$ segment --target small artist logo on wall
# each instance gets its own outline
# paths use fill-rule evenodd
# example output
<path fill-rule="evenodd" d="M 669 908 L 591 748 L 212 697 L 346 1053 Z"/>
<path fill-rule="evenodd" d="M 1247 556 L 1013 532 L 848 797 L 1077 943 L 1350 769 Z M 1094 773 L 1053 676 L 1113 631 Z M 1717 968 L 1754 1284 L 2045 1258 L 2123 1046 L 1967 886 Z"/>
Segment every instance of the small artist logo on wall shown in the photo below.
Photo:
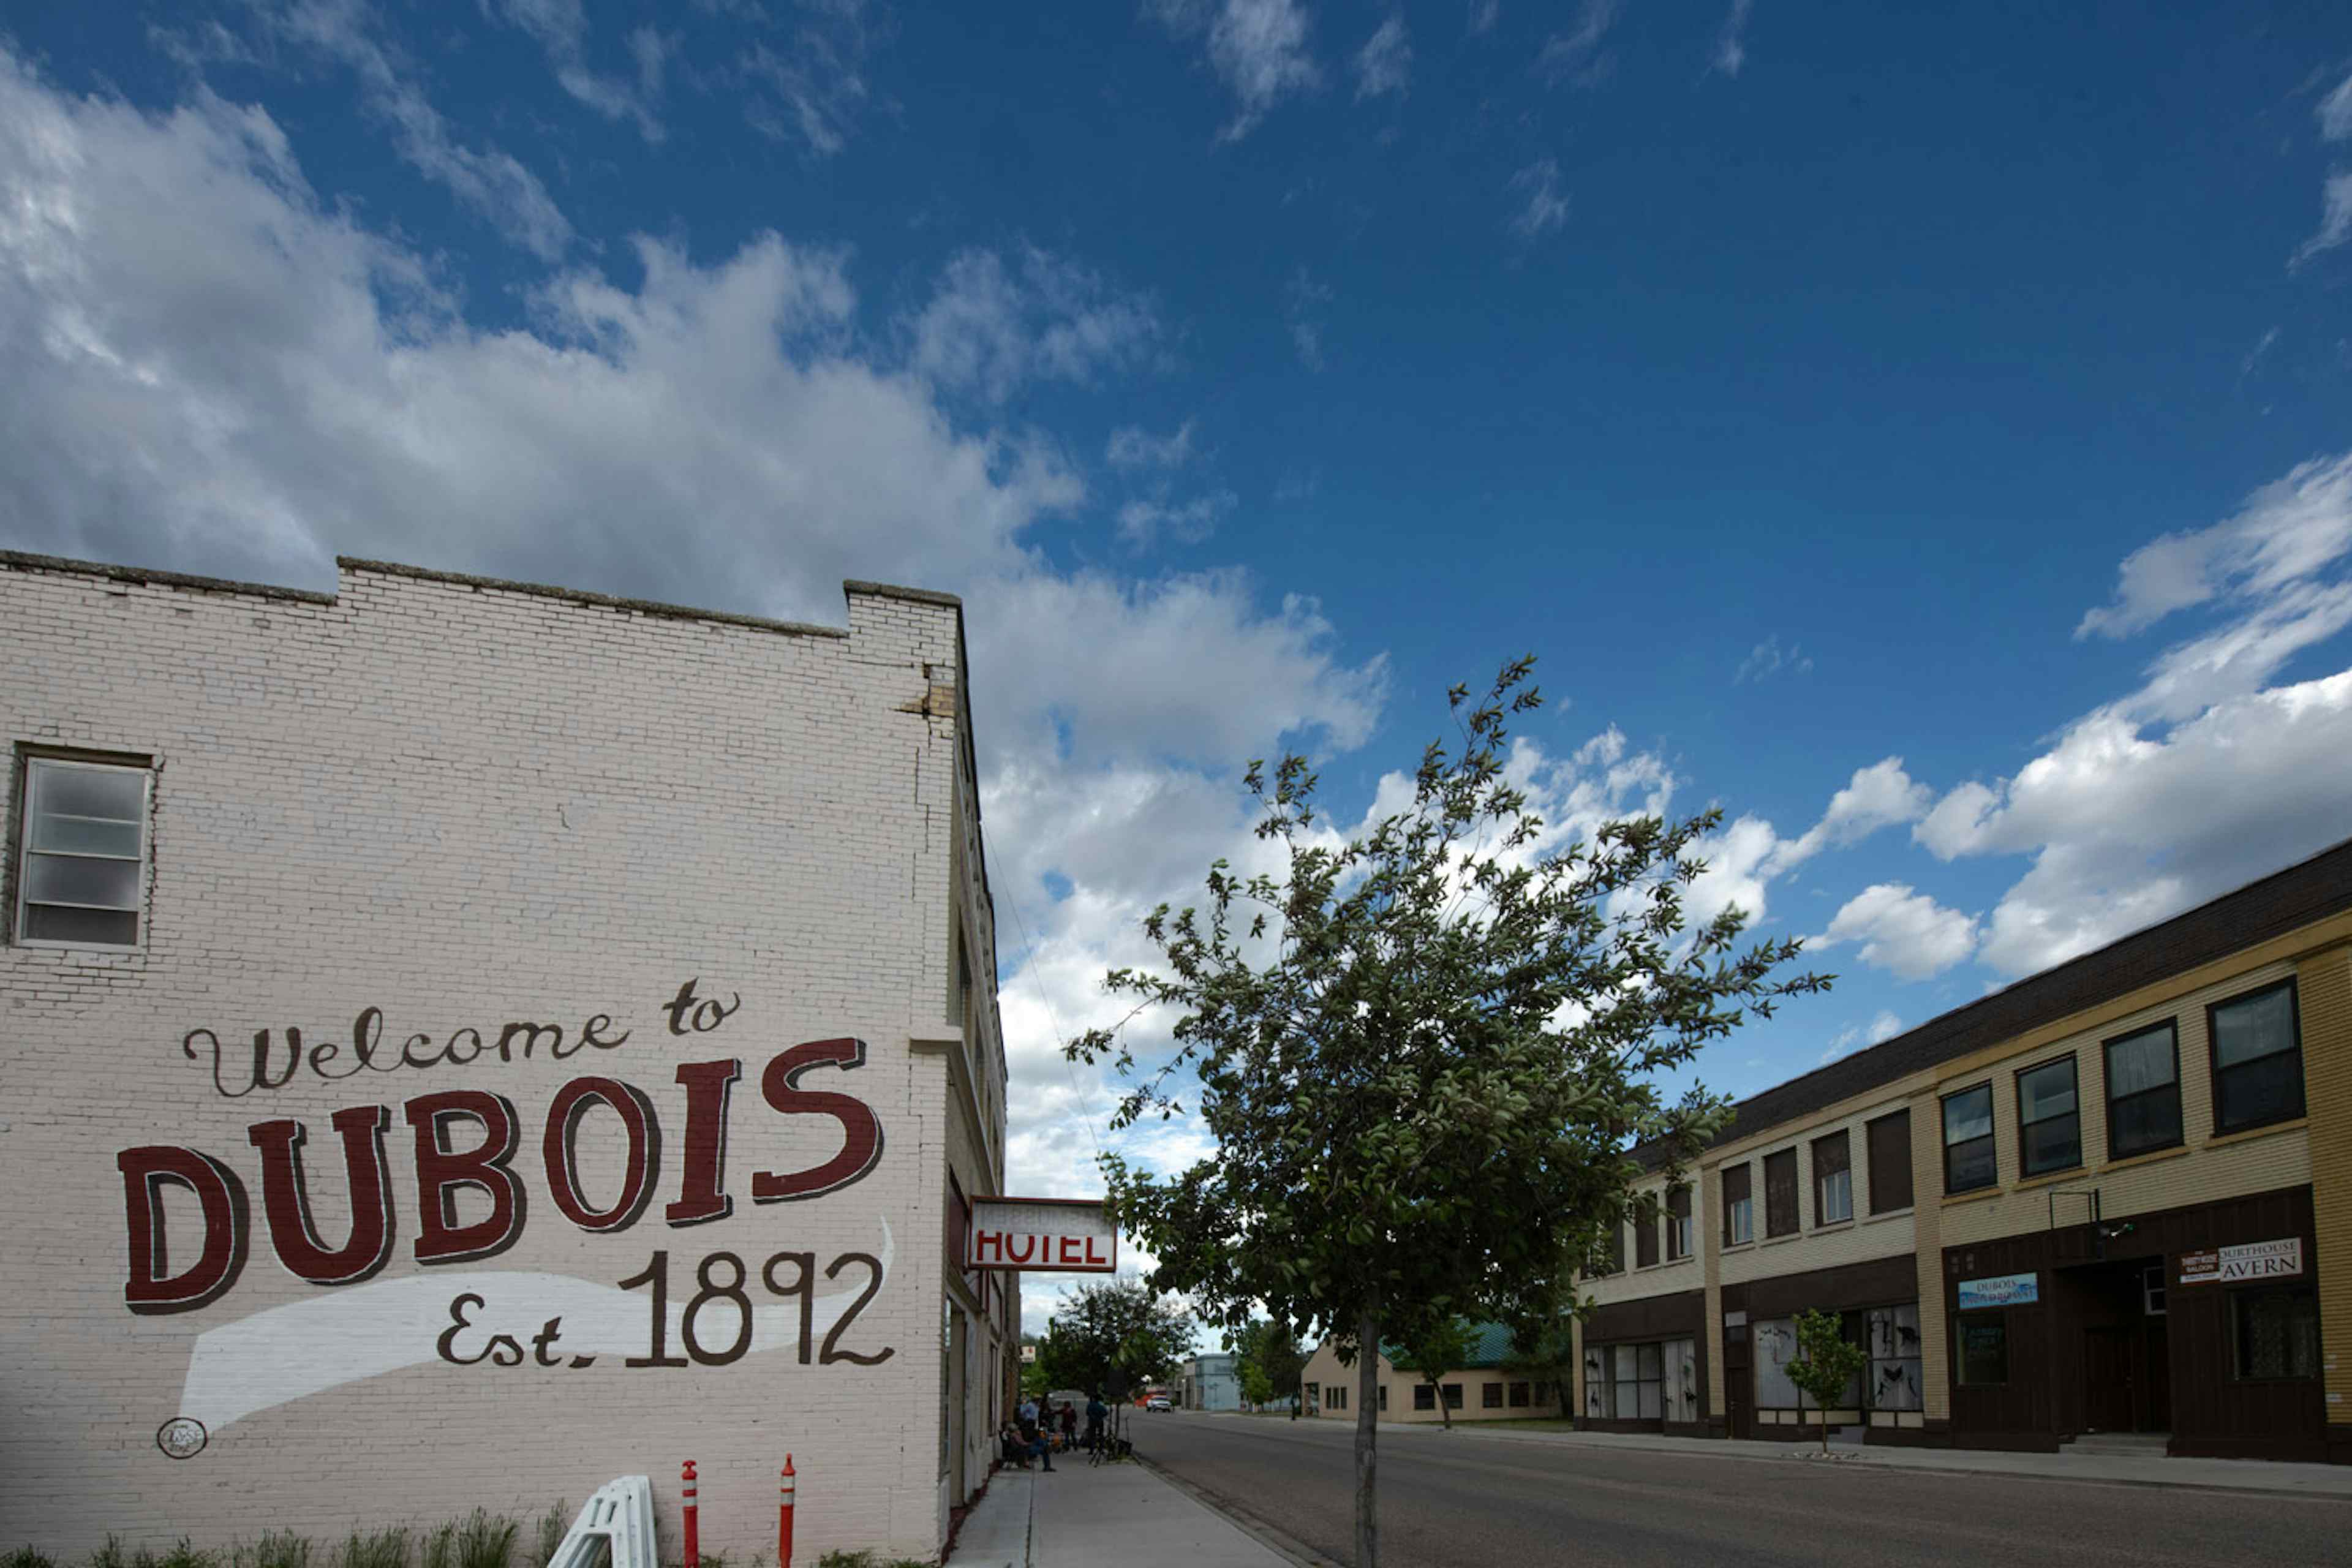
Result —
<path fill-rule="evenodd" d="M 162 1452 L 173 1459 L 191 1459 L 203 1451 L 208 1441 L 208 1432 L 202 1421 L 181 1415 L 166 1422 L 157 1431 L 155 1441 Z"/>

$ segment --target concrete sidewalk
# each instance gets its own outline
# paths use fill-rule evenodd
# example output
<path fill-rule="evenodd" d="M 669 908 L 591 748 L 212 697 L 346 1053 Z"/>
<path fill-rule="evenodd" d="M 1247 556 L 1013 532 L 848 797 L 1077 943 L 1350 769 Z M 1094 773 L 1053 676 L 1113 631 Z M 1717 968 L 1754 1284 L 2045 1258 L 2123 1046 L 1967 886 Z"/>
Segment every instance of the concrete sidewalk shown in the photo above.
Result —
<path fill-rule="evenodd" d="M 2149 1456 L 2011 1452 L 1965 1448 L 1928 1448 L 1838 1444 L 1833 1438 L 1832 1468 L 1851 1466 L 2009 1476 L 2053 1480 L 2294 1494 L 2352 1499 L 2352 1466 Z M 1382 1426 L 1380 1435 L 1384 1452 L 1395 1438 L 1545 1444 L 1622 1452 L 1631 1449 L 1686 1456 L 1787 1463 L 1819 1454 L 1818 1444 L 1664 1436 L 1661 1435 L 1492 1428 L 1468 1422 L 1452 1430 L 1417 1424 Z"/>
<path fill-rule="evenodd" d="M 1287 1568 L 1289 1562 L 1145 1468 L 1133 1462 L 1088 1468 L 1080 1457 L 1077 1463 L 1059 1465 L 1052 1474 L 1003 1468 L 994 1475 L 982 1500 L 964 1522 L 947 1568 L 1099 1568 L 1113 1562 L 1122 1568 Z"/>

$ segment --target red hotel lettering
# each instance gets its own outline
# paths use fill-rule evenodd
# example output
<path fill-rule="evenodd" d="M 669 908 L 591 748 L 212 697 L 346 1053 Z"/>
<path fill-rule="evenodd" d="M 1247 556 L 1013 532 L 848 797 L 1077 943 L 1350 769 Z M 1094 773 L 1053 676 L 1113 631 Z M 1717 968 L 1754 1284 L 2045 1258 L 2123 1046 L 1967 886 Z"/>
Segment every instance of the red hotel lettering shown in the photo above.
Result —
<path fill-rule="evenodd" d="M 598 1233 L 625 1230 L 640 1218 L 655 1189 L 661 1142 L 658 1118 L 649 1099 L 637 1088 L 610 1078 L 584 1077 L 567 1081 L 549 1108 L 542 1142 L 543 1166 L 555 1206 L 580 1228 Z M 620 1194 L 609 1209 L 593 1210 L 581 1191 L 576 1161 L 576 1144 L 580 1121 L 599 1103 L 620 1116 L 628 1140 L 626 1171 Z"/>
<path fill-rule="evenodd" d="M 883 1129 L 872 1109 L 848 1094 L 799 1089 L 798 1079 L 818 1066 L 835 1065 L 845 1072 L 864 1066 L 868 1047 L 860 1039 L 845 1037 L 803 1043 L 780 1053 L 769 1062 L 761 1079 L 762 1094 L 772 1108 L 783 1115 L 821 1114 L 835 1117 L 842 1125 L 845 1142 L 840 1152 L 816 1166 L 780 1176 L 762 1171 L 754 1173 L 751 1188 L 755 1204 L 817 1197 L 863 1180 L 877 1164 L 883 1150 Z"/>
<path fill-rule="evenodd" d="M 415 1258 L 421 1264 L 442 1264 L 483 1259 L 505 1252 L 520 1237 L 527 1207 L 522 1183 L 508 1166 L 518 1145 L 520 1122 L 513 1105 L 503 1097 L 484 1090 L 453 1089 L 411 1099 L 404 1104 L 404 1116 L 415 1131 L 415 1153 L 419 1198 L 419 1235 L 414 1246 Z M 493 1211 L 483 1219 L 462 1226 L 456 1218 L 455 1189 L 471 1185 L 489 1194 Z M 454 1153 L 446 1143 L 448 1122 L 470 1119 L 483 1127 L 484 1142 L 473 1150 Z"/>
<path fill-rule="evenodd" d="M 1080 1251 L 1077 1246 L 1078 1238 L 1066 1236 L 1060 1238 L 1058 1256 L 1058 1261 L 1064 1264 L 1074 1264 L 1081 1261 Z"/>
<path fill-rule="evenodd" d="M 335 1111 L 331 1121 L 341 1142 L 345 1178 L 352 1217 L 350 1237 L 342 1247 L 331 1250 L 318 1237 L 301 1154 L 308 1131 L 300 1121 L 283 1118 L 256 1124 L 247 1131 L 250 1143 L 261 1152 L 261 1189 L 273 1247 L 287 1270 L 314 1285 L 333 1286 L 360 1282 L 380 1271 L 393 1255 L 394 1219 L 383 1133 L 390 1120 L 387 1107 L 369 1104 Z"/>
<path fill-rule="evenodd" d="M 680 1198 L 666 1205 L 665 1219 L 673 1227 L 724 1219 L 732 1214 L 732 1197 L 724 1192 L 728 1120 L 731 1087 L 741 1077 L 741 1062 L 731 1059 L 678 1065 L 675 1080 L 687 1090 L 687 1118 Z"/>
<path fill-rule="evenodd" d="M 972 1262 L 977 1263 L 986 1261 L 992 1251 L 996 1261 L 1003 1262 L 1004 1253 L 1003 1233 L 979 1228 L 973 1232 L 972 1250 Z"/>
<path fill-rule="evenodd" d="M 196 1151 L 173 1146 L 141 1146 L 119 1152 L 116 1163 L 124 1181 L 129 1244 L 129 1266 L 124 1304 L 135 1314 L 165 1314 L 196 1310 L 217 1299 L 234 1285 L 246 1261 L 248 1243 L 248 1212 L 245 1191 L 236 1175 L 221 1163 Z M 180 1274 L 171 1275 L 160 1187 L 169 1182 L 195 1193 L 202 1206 L 205 1244 L 196 1261 Z"/>

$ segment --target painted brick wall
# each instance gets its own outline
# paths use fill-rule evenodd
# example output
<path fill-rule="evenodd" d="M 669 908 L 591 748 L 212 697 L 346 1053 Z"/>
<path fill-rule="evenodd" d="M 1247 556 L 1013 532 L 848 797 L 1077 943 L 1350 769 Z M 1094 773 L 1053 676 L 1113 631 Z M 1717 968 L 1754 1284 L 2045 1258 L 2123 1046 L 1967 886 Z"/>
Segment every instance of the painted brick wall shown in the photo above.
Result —
<path fill-rule="evenodd" d="M 2299 1001 L 2305 1047 L 2306 1090 L 2310 1105 L 2309 1155 L 2312 1163 L 2326 1415 L 2332 1427 L 2352 1426 L 2352 951 L 2339 946 L 2305 959 L 2297 966 Z"/>
<path fill-rule="evenodd" d="M 15 563 L 0 570 L 0 731 L 11 743 L 151 756 L 152 866 L 145 945 L 127 953 L 0 947 L 0 1183 L 9 1194 L 9 1246 L 0 1252 L 0 1511 L 14 1540 L 78 1555 L 116 1531 L 133 1543 L 443 1520 L 475 1507 L 536 1511 L 627 1472 L 653 1476 L 672 1552 L 678 1462 L 700 1463 L 703 1542 L 742 1559 L 772 1543 L 775 1472 L 788 1448 L 801 1471 L 801 1556 L 844 1545 L 928 1556 L 940 1538 L 940 1230 L 950 1123 L 947 1064 L 909 1041 L 942 1032 L 957 908 L 961 704 L 929 710 L 931 686 L 961 684 L 954 605 L 856 592 L 847 631 L 786 631 L 348 564 L 331 601 L 125 581 Z M 125 1310 L 126 1200 L 117 1151 L 158 1142 L 204 1150 L 236 1173 L 251 1200 L 249 1258 L 233 1288 L 200 1310 L 137 1316 Z M 625 1368 L 652 1330 L 645 1288 L 572 1311 L 553 1353 L 597 1339 L 593 1365 L 451 1365 L 434 1353 L 459 1275 L 497 1277 L 457 1354 L 503 1331 L 529 1347 L 557 1279 L 591 1292 L 645 1270 L 656 1250 L 669 1255 L 669 1355 L 704 1259 L 724 1251 L 745 1260 L 762 1345 L 731 1364 Z M 521 1239 L 494 1259 L 422 1268 L 409 1099 L 462 1087 L 506 1096 L 520 1115 Z M 251 1124 L 299 1119 L 317 1236 L 331 1247 L 352 1227 L 335 1110 L 383 1105 L 396 1246 L 374 1280 L 327 1289 L 294 1278 L 272 1251 Z M 541 1122 L 560 1086 L 592 1072 L 642 1089 L 665 1131 L 651 1208 L 625 1231 L 583 1231 L 551 1203 Z M 754 1205 L 751 1173 L 804 1170 L 840 1151 L 844 1128 L 827 1114 L 780 1114 L 761 1096 L 767 1063 L 795 1043 L 846 1036 L 867 1042 L 863 1067 L 816 1066 L 797 1087 L 856 1096 L 879 1117 L 885 1144 L 870 1174 L 823 1197 Z M 213 1425 L 206 1448 L 181 1461 L 158 1450 L 158 1426 L 184 1412 L 197 1336 L 299 1302 L 327 1321 L 278 1334 L 266 1354 L 206 1363 L 246 1387 L 322 1387 Z M 838 1346 L 887 1361 L 798 1363 L 791 1300 L 767 1294 L 759 1270 L 774 1253 L 885 1258 L 887 1277 Z M 737 1058 L 725 1155 L 730 1216 L 672 1228 L 662 1206 L 680 1194 L 686 1101 L 678 1064 Z M 461 1029 L 551 1022 L 578 1054 L 352 1073 L 354 1018 L 383 1009 L 379 1067 L 414 1034 L 430 1057 Z M 218 1089 L 204 1028 L 221 1041 L 233 1089 L 263 1029 L 280 1065 L 293 1027 L 321 1068 L 231 1099 Z M 582 1191 L 605 1202 L 625 1176 L 621 1121 L 600 1109 L 581 1122 L 576 1157 Z M 674 1034 L 662 1007 L 685 983 L 734 1011 L 708 1033 Z M 992 1113 L 1003 1113 L 992 962 L 972 964 L 986 1012 Z M 171 1268 L 193 1258 L 199 1215 L 166 1192 Z M 821 1326 L 866 1277 L 855 1261 L 818 1283 Z M 723 1349 L 740 1320 L 724 1299 L 701 1309 L 699 1339 Z M 613 1050 L 578 1046 L 583 1022 L 600 1013 L 629 1038 Z M 488 1200 L 463 1192 L 455 1218 L 479 1218 Z"/>

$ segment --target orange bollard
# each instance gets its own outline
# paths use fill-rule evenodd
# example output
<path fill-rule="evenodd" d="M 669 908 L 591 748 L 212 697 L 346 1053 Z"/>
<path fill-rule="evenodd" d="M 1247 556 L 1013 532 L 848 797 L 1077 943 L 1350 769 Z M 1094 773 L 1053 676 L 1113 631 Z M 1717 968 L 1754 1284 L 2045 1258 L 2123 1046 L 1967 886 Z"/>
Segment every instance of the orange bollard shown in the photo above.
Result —
<path fill-rule="evenodd" d="M 683 1523 L 683 1568 L 698 1568 L 698 1535 L 696 1465 L 693 1460 L 685 1461 L 682 1478 Z"/>
<path fill-rule="evenodd" d="M 796 1486 L 796 1474 L 790 1453 L 781 1473 L 779 1529 L 778 1568 L 790 1568 L 793 1547 Z"/>

